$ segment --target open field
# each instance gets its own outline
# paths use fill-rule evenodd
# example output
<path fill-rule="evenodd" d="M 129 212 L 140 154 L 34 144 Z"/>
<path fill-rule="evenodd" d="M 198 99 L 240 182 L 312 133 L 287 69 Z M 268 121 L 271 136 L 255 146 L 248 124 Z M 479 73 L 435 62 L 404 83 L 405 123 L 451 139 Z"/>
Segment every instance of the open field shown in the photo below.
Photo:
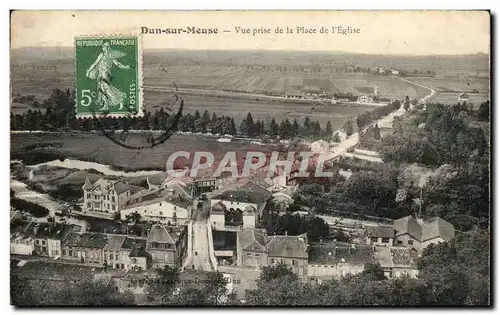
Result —
<path fill-rule="evenodd" d="M 228 151 L 236 151 L 240 155 L 252 150 L 266 151 L 271 150 L 271 146 L 252 145 L 245 141 L 232 140 L 233 142 L 225 143 L 217 142 L 217 137 L 174 135 L 164 144 L 151 148 L 140 150 L 133 150 L 127 149 L 113 143 L 106 137 L 98 133 L 74 134 L 66 133 L 58 134 L 11 134 L 11 159 L 22 159 L 26 155 L 35 155 L 40 158 L 34 163 L 25 164 L 36 164 L 60 158 L 68 158 L 95 162 L 129 170 L 154 169 L 161 171 L 165 170 L 167 158 L 174 152 L 182 150 L 190 152 L 199 151 L 208 151 L 214 154 L 216 160 L 220 161 L 223 155 Z M 129 134 L 130 140 L 140 142 L 144 136 L 139 134 Z M 33 147 L 36 143 L 44 148 L 37 149 Z M 51 143 L 50 147 L 42 146 Z"/>

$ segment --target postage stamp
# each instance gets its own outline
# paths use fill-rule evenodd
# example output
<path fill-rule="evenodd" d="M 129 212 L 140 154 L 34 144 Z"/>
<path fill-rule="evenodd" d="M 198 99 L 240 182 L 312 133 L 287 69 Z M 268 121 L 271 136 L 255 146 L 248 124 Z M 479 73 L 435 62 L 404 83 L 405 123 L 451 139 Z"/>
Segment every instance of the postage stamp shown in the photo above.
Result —
<path fill-rule="evenodd" d="M 136 35 L 111 35 L 109 36 L 81 36 L 75 38 L 76 113 L 77 117 L 90 117 L 98 115 L 105 115 L 110 117 L 137 116 L 143 116 L 142 105 L 142 53 L 140 37 Z"/>

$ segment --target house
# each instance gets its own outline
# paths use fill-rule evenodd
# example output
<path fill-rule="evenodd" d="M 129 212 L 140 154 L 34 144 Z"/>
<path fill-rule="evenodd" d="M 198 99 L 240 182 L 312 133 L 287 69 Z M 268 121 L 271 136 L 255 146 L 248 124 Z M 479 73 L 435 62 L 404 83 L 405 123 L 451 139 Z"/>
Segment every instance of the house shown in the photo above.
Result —
<path fill-rule="evenodd" d="M 374 251 L 372 246 L 361 244 L 349 244 L 334 241 L 334 242 L 312 244 L 309 249 L 307 273 L 308 283 L 315 285 L 331 280 L 340 278 L 347 275 L 355 275 L 361 273 L 364 269 L 365 264 L 375 262 Z"/>
<path fill-rule="evenodd" d="M 99 233 L 70 233 L 61 241 L 62 253 L 62 259 L 101 267 L 104 266 L 104 256 L 103 252 L 107 242 L 107 234 Z"/>
<path fill-rule="evenodd" d="M 418 250 L 422 250 L 431 244 L 435 244 L 443 242 L 448 242 L 455 237 L 455 233 L 454 226 L 450 223 L 443 219 L 438 217 L 432 218 L 426 221 L 417 220 L 411 216 L 408 216 L 394 221 L 393 226 L 396 231 L 395 238 L 395 245 L 400 245 L 412 247 Z"/>
<path fill-rule="evenodd" d="M 34 250 L 37 255 L 45 256 L 53 258 L 56 257 L 60 257 L 62 253 L 61 244 L 61 240 L 68 234 L 72 232 L 78 232 L 81 230 L 81 226 L 71 225 L 65 225 L 57 223 L 40 223 L 35 226 L 36 231 L 33 237 L 34 241 Z"/>
<path fill-rule="evenodd" d="M 376 246 L 393 246 L 393 244 L 395 233 L 393 226 L 367 226 L 365 229 L 365 239 L 367 245 Z"/>
<path fill-rule="evenodd" d="M 395 238 L 395 245 L 401 245 L 406 246 L 413 247 L 417 249 L 421 249 L 421 243 L 422 229 L 418 221 L 411 216 L 406 216 L 408 217 L 401 218 L 394 221 L 393 226 L 396 231 Z"/>
<path fill-rule="evenodd" d="M 126 269 L 129 270 L 143 271 L 148 269 L 148 254 L 146 250 L 146 239 L 140 238 L 136 238 L 126 237 L 126 238 L 120 250 Z"/>
<path fill-rule="evenodd" d="M 125 208 L 120 211 L 120 218 L 125 221 L 127 216 L 137 212 L 140 216 L 140 221 L 157 222 L 161 222 L 168 225 L 184 225 L 188 223 L 191 215 L 191 203 L 184 194 L 180 193 L 172 187 L 157 193 L 143 197 L 143 201 L 139 204 L 132 205 Z"/>
<path fill-rule="evenodd" d="M 126 266 L 128 262 L 128 257 L 127 253 L 120 252 L 123 245 L 127 237 L 124 235 L 106 234 L 107 242 L 103 249 L 104 261 L 104 265 L 108 266 L 113 269 L 127 269 Z"/>
<path fill-rule="evenodd" d="M 299 279 L 306 280 L 307 276 L 308 254 L 307 235 L 305 234 L 296 236 L 280 235 L 275 235 L 268 238 L 267 249 L 268 265 L 286 264 L 294 273 L 298 275 Z"/>
<path fill-rule="evenodd" d="M 260 268 L 267 265 L 267 233 L 265 229 L 261 229 L 247 228 L 248 229 L 243 229 L 237 232 L 237 265 L 247 267 Z"/>
<path fill-rule="evenodd" d="M 314 142 L 310 145 L 311 152 L 314 153 L 326 153 L 330 152 L 330 144 L 326 141 L 321 139 Z"/>
<path fill-rule="evenodd" d="M 407 276 L 415 279 L 418 274 L 418 270 L 417 263 L 418 253 L 414 248 L 394 247 L 377 247 L 374 253 L 375 260 L 380 264 L 380 266 L 384 271 L 384 275 L 388 278 L 397 278 Z"/>
<path fill-rule="evenodd" d="M 231 189 L 215 194 L 211 199 L 211 205 L 210 220 L 215 229 L 223 229 L 228 226 L 248 228 L 255 227 L 259 218 L 262 216 L 262 212 L 266 205 L 267 201 L 270 197 L 272 193 L 264 188 L 248 180 L 244 185 L 239 186 L 235 190 Z M 217 205 L 215 209 L 213 207 Z"/>
<path fill-rule="evenodd" d="M 84 198 L 83 211 L 109 212 L 112 213 L 121 210 L 130 200 L 132 193 L 131 189 L 128 185 L 118 181 L 112 180 L 107 180 L 103 178 L 98 179 L 95 183 L 91 183 L 90 179 L 87 177 L 83 186 Z"/>
<path fill-rule="evenodd" d="M 460 93 L 458 97 L 458 101 L 461 102 L 469 102 L 470 100 L 470 98 L 468 94 L 464 92 L 465 93 Z"/>
<path fill-rule="evenodd" d="M 157 223 L 152 226 L 148 233 L 148 236 L 146 242 L 146 250 L 151 256 L 152 262 L 152 266 L 156 268 L 157 267 L 163 268 L 165 266 L 182 266 L 182 260 L 186 252 L 187 242 L 187 229 L 184 227 L 168 227 L 163 224 Z"/>
<path fill-rule="evenodd" d="M 292 196 L 293 196 L 297 186 L 289 186 L 277 192 L 273 193 L 271 197 L 271 201 L 274 205 L 275 206 L 275 210 L 279 213 L 285 213 L 288 208 L 294 201 Z"/>
<path fill-rule="evenodd" d="M 207 168 L 203 169 L 197 169 L 196 177 L 193 182 L 194 192 L 194 196 L 203 196 L 208 194 L 215 190 L 219 189 L 228 183 L 233 179 L 231 172 L 222 172 L 220 176 L 216 177 L 214 176 L 215 168 Z"/>
<path fill-rule="evenodd" d="M 18 255 L 32 255 L 34 251 L 33 226 L 35 226 L 35 222 L 21 222 L 20 224 L 11 222 L 11 226 L 10 231 L 11 234 L 10 239 L 10 253 Z"/>
<path fill-rule="evenodd" d="M 369 103 L 373 103 L 373 98 L 369 96 L 365 95 L 361 95 L 363 96 L 359 96 L 357 100 L 357 103 L 367 104 Z"/>
<path fill-rule="evenodd" d="M 286 92 L 284 97 L 288 99 L 304 99 L 304 97 L 303 93 L 291 92 Z"/>

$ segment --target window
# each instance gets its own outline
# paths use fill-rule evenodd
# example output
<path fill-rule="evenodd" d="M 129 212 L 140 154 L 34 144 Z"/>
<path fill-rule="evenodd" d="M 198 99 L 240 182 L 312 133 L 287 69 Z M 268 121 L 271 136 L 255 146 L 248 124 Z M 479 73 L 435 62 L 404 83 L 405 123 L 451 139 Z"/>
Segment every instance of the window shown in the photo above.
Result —
<path fill-rule="evenodd" d="M 397 240 L 397 244 L 400 245 L 404 244 L 403 243 L 403 241 L 401 240 Z"/>
<path fill-rule="evenodd" d="M 120 266 L 117 262 L 117 264 L 115 264 L 115 268 L 118 269 L 120 268 Z"/>
<path fill-rule="evenodd" d="M 90 199 L 91 198 L 91 194 L 89 193 L 87 193 L 87 199 Z"/>
<path fill-rule="evenodd" d="M 413 245 L 414 241 L 413 243 L 413 240 L 408 240 L 408 245 Z"/>
<path fill-rule="evenodd" d="M 389 238 L 382 238 L 382 243 L 389 243 Z"/>
<path fill-rule="evenodd" d="M 160 216 L 164 214 L 163 213 L 161 210 L 159 213 Z"/>
<path fill-rule="evenodd" d="M 270 259 L 271 264 L 274 264 L 275 263 L 275 259 L 273 258 Z"/>
<path fill-rule="evenodd" d="M 297 266 L 298 264 L 297 260 L 292 260 L 292 266 Z"/>
<path fill-rule="evenodd" d="M 258 253 L 256 253 L 255 256 L 258 257 L 261 255 Z"/>
<path fill-rule="evenodd" d="M 118 254 L 115 254 L 115 260 L 116 260 L 120 259 L 118 258 Z"/>
<path fill-rule="evenodd" d="M 376 237 L 371 237 L 370 240 L 371 238 L 371 242 L 375 243 L 378 242 L 378 238 Z"/>
<path fill-rule="evenodd" d="M 112 202 L 115 202 L 115 198 L 116 197 L 112 196 Z"/>
<path fill-rule="evenodd" d="M 42 245 L 45 245 L 46 244 L 45 240 L 42 240 Z"/>
<path fill-rule="evenodd" d="M 66 251 L 64 248 L 62 251 L 62 255 L 66 255 Z"/>
<path fill-rule="evenodd" d="M 252 254 L 250 253 L 246 253 L 247 256 L 252 256 Z"/>
<path fill-rule="evenodd" d="M 73 256 L 73 251 L 71 250 L 69 250 L 69 256 Z"/>
<path fill-rule="evenodd" d="M 91 208 L 91 202 L 87 202 L 87 208 Z"/>
<path fill-rule="evenodd" d="M 35 243 L 36 244 L 38 245 L 39 244 L 39 240 L 36 240 Z"/>
<path fill-rule="evenodd" d="M 116 210 L 116 207 L 113 203 L 112 208 L 113 211 Z"/>
<path fill-rule="evenodd" d="M 107 205 L 107 209 L 110 209 L 110 205 L 108 203 Z"/>

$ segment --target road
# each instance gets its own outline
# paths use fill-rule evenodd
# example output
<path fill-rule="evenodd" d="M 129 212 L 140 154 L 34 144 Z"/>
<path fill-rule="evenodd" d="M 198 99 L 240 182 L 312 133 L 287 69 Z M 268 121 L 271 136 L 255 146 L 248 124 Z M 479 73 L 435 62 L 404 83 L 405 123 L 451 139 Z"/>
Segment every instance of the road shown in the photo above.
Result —
<path fill-rule="evenodd" d="M 349 148 L 354 147 L 358 143 L 359 139 L 359 133 L 355 132 L 349 137 L 345 140 L 339 143 L 330 154 L 327 158 L 327 161 L 338 157 L 344 154 Z M 376 123 L 380 126 L 392 126 L 392 123 L 395 117 L 402 116 L 406 112 L 402 104 L 400 108 L 397 110 L 371 124 L 372 126 Z M 429 94 L 419 100 L 419 101 L 424 103 L 436 95 L 436 91 L 432 88 L 415 83 L 400 77 L 394 76 L 394 77 L 404 81 L 411 84 L 430 90 Z M 367 126 L 363 131 L 364 131 L 369 127 Z"/>
<path fill-rule="evenodd" d="M 197 270 L 211 271 L 213 270 L 210 262 L 209 253 L 209 247 L 207 225 L 207 221 L 203 220 L 204 221 L 197 221 L 193 222 L 193 244 L 192 263 Z"/>

